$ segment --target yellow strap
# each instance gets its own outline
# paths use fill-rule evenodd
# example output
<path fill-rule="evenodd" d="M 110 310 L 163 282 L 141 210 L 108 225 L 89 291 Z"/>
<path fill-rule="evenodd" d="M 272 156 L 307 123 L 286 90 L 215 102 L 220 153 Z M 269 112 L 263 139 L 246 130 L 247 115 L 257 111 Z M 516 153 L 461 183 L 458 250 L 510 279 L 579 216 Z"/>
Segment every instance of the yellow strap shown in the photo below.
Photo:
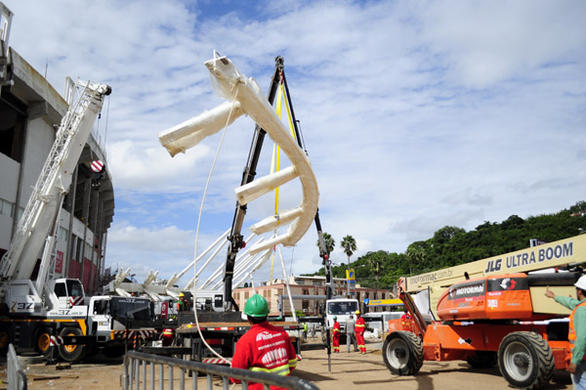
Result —
<path fill-rule="evenodd" d="M 280 147 L 278 144 L 274 144 L 273 149 L 273 160 L 271 164 L 271 173 L 280 171 Z M 283 92 L 282 88 L 279 88 L 277 92 L 277 97 L 276 110 L 277 116 L 281 119 Z M 275 215 L 278 215 L 279 203 L 279 187 L 275 187 Z"/>
<path fill-rule="evenodd" d="M 297 141 L 294 129 L 291 112 L 288 103 L 288 102 L 285 98 L 285 104 L 288 116 L 288 121 L 291 135 L 294 140 Z M 280 84 L 280 88 L 282 91 L 282 95 L 285 96 L 285 91 L 283 83 Z"/>

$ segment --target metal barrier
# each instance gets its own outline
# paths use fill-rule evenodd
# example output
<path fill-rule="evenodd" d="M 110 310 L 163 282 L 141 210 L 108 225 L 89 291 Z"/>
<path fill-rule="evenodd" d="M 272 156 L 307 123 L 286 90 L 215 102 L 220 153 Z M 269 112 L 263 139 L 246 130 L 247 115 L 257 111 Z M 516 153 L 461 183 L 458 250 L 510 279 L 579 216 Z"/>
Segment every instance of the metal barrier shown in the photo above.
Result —
<path fill-rule="evenodd" d="M 12 344 L 9 344 L 7 356 L 7 390 L 27 390 L 27 379 L 26 375 L 24 371 L 20 366 L 15 350 Z"/>
<path fill-rule="evenodd" d="M 173 358 L 130 351 L 125 355 L 122 382 L 124 390 L 141 389 L 146 390 L 148 383 L 148 388 L 154 390 L 156 387 L 163 390 L 167 381 L 167 389 L 174 390 L 175 369 L 179 369 L 179 389 L 184 390 L 186 385 L 186 374 L 191 376 L 193 390 L 200 388 L 202 384 L 198 382 L 198 374 L 206 375 L 205 381 L 208 390 L 213 389 L 213 377 L 220 377 L 222 389 L 227 390 L 230 384 L 230 377 L 242 381 L 242 388 L 248 390 L 248 382 L 261 383 L 266 390 L 272 385 L 294 390 L 320 390 L 317 386 L 306 380 L 299 378 L 233 368 L 223 366 Z M 167 370 L 167 378 L 164 377 Z M 154 385 L 158 382 L 158 386 Z"/>

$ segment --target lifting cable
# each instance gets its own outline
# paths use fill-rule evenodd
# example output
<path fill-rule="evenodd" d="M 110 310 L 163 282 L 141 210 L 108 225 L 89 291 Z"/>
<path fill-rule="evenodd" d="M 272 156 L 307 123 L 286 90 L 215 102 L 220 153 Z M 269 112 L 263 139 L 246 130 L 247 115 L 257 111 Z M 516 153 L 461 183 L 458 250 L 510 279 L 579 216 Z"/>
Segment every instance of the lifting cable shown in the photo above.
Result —
<path fill-rule="evenodd" d="M 206 182 L 202 196 L 197 222 L 194 246 L 194 259 L 197 259 L 198 242 L 200 225 L 204 206 L 210 181 L 217 161 L 218 156 L 221 150 L 230 120 L 232 116 L 235 105 L 233 104 L 231 108 L 222 132 L 216 151 Z M 195 279 L 192 287 L 193 305 L 194 316 L 199 336 L 206 347 L 211 353 L 220 359 L 231 365 L 230 361 L 216 352 L 206 341 L 201 331 L 198 318 L 196 301 L 197 303 L 197 279 Z M 239 84 L 236 84 L 232 98 L 234 102 L 238 90 Z M 194 278 L 197 273 L 197 267 L 195 261 L 193 266 L 194 272 Z"/>

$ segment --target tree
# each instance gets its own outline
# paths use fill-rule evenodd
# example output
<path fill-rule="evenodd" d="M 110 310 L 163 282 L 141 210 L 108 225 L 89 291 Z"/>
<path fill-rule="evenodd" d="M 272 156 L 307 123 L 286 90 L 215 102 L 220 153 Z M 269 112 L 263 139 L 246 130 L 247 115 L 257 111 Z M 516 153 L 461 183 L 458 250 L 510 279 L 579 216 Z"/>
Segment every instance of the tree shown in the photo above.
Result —
<path fill-rule="evenodd" d="M 453 238 L 460 234 L 465 234 L 465 230 L 461 228 L 453 226 L 444 226 L 444 227 L 435 232 L 433 238 L 434 244 L 444 244 L 448 242 Z"/>
<path fill-rule="evenodd" d="M 347 255 L 348 261 L 348 272 L 350 272 L 350 258 L 352 254 L 356 251 L 356 242 L 354 238 L 350 235 L 346 235 L 342 240 L 341 245 L 344 249 L 345 254 Z M 350 288 L 349 283 L 348 281 L 347 287 L 347 291 L 348 297 L 350 294 Z"/>
<path fill-rule="evenodd" d="M 326 249 L 328 255 L 332 252 L 333 252 L 335 245 L 335 241 L 329 233 L 325 232 L 323 232 L 323 238 L 325 243 Z M 317 244 L 318 248 L 320 247 L 320 243 L 318 238 Z"/>
<path fill-rule="evenodd" d="M 383 251 L 378 251 L 373 253 L 373 255 L 369 256 L 367 260 L 371 271 L 374 273 L 375 279 L 375 288 L 378 288 L 378 281 L 380 273 L 384 263 L 384 258 L 388 255 Z"/>
<path fill-rule="evenodd" d="M 575 213 L 586 212 L 586 201 L 578 201 L 577 203 L 569 208 L 569 210 L 571 213 Z"/>
<path fill-rule="evenodd" d="M 421 271 L 425 269 L 426 253 L 428 249 L 428 244 L 423 241 L 417 241 L 410 244 L 406 251 L 406 255 L 409 261 L 409 270 L 411 275 L 415 271 Z"/>

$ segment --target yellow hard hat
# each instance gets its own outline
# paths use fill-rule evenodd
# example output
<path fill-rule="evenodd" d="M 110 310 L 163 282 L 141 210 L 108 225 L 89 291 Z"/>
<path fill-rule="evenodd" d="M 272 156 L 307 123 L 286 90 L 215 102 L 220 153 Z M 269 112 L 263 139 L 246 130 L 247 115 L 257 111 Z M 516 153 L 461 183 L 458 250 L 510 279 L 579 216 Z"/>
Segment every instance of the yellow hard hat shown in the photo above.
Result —
<path fill-rule="evenodd" d="M 356 315 L 360 315 L 360 311 L 358 310 L 356 310 L 355 313 Z"/>
<path fill-rule="evenodd" d="M 179 295 L 179 297 L 184 297 L 184 293 L 182 292 L 180 292 Z"/>

